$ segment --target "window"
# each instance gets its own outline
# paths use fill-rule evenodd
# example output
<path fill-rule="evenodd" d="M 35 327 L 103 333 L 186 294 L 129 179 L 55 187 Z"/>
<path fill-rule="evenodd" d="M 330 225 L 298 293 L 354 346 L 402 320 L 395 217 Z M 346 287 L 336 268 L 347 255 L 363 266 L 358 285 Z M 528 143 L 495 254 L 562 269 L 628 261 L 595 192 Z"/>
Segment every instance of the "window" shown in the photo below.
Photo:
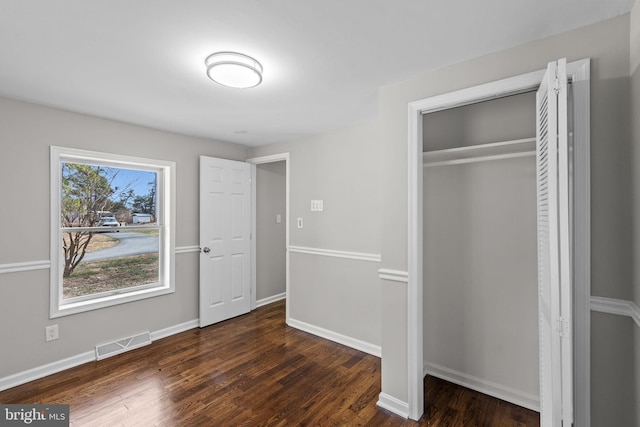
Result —
<path fill-rule="evenodd" d="M 51 146 L 51 318 L 58 317 L 174 292 L 174 231 L 175 163 Z"/>

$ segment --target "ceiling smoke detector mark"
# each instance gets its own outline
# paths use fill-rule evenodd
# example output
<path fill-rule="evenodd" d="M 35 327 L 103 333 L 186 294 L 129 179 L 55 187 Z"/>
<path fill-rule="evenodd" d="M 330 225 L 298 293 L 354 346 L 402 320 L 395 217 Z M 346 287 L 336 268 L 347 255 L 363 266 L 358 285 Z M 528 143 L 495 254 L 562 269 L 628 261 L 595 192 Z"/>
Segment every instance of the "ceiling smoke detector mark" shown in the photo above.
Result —
<path fill-rule="evenodd" d="M 233 132 L 236 134 L 248 134 L 248 131 L 246 130 L 237 130 Z"/>

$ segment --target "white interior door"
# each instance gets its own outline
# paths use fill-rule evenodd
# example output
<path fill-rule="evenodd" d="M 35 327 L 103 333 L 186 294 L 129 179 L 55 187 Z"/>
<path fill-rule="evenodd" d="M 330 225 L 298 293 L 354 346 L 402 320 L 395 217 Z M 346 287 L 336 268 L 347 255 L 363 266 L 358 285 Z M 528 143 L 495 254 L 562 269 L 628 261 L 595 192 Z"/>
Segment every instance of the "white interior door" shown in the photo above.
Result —
<path fill-rule="evenodd" d="M 573 326 L 572 315 L 572 291 L 570 233 L 570 161 L 568 139 L 567 79 L 565 59 L 548 63 L 547 71 L 537 93 L 537 184 L 538 206 L 538 259 L 539 315 L 540 387 L 541 427 L 570 426 L 573 421 L 573 374 L 572 335 Z"/>
<path fill-rule="evenodd" d="M 201 156 L 200 161 L 200 270 L 199 322 L 202 327 L 250 312 L 251 305 L 251 167 L 248 163 Z"/>

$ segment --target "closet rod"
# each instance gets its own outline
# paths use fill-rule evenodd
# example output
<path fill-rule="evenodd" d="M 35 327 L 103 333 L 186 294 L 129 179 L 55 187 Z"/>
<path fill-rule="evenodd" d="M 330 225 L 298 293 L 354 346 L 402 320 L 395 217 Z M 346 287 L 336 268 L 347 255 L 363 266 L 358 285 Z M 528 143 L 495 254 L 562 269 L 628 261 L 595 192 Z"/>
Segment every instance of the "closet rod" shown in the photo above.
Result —
<path fill-rule="evenodd" d="M 535 155 L 535 138 L 526 138 L 523 139 L 476 145 L 424 152 L 423 155 L 423 167 L 451 165 L 493 160 L 505 159 Z"/>

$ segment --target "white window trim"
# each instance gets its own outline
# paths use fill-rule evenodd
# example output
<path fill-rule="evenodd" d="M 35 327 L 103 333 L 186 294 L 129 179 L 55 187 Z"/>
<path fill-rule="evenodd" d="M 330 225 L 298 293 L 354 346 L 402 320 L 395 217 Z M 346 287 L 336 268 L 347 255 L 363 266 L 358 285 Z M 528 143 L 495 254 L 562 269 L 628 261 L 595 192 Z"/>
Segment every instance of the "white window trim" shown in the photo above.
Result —
<path fill-rule="evenodd" d="M 130 302 L 167 294 L 175 292 L 175 207 L 176 185 L 175 162 L 151 159 L 61 147 L 50 146 L 50 162 L 51 234 L 50 318 L 55 318 Z M 99 164 L 112 166 L 151 169 L 158 171 L 158 208 L 161 221 L 160 226 L 163 230 L 159 244 L 160 257 L 166 260 L 161 264 L 160 281 L 157 286 L 109 295 L 71 303 L 63 303 L 62 292 L 62 259 L 60 215 L 61 173 L 60 162 L 73 162 L 84 163 L 95 161 Z"/>

